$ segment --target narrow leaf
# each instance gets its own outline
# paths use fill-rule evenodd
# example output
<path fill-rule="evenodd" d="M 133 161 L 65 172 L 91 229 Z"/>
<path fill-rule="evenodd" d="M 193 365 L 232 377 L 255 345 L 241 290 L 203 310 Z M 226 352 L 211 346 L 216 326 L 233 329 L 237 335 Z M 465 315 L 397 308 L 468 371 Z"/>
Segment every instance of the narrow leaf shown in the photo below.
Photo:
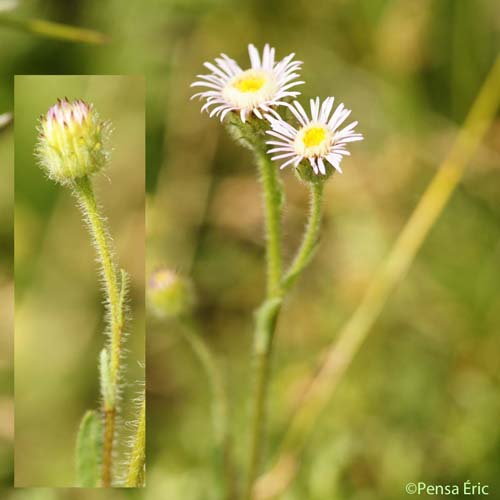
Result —
<path fill-rule="evenodd" d="M 77 481 L 79 487 L 95 487 L 99 486 L 101 473 L 103 438 L 103 426 L 102 421 L 97 412 L 92 410 L 86 412 L 81 422 L 77 439 L 76 454 L 76 459 Z"/>

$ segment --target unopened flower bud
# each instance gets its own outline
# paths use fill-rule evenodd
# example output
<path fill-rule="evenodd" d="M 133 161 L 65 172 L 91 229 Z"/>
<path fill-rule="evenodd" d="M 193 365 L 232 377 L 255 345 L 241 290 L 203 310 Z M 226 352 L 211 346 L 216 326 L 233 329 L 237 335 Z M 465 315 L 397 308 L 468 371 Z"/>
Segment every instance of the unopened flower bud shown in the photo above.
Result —
<path fill-rule="evenodd" d="M 160 318 L 175 317 L 181 316 L 187 313 L 193 308 L 195 301 L 195 296 L 193 286 L 190 280 L 169 269 L 161 268 L 152 273 L 149 280 L 147 293 L 148 303 L 152 312 Z"/>
<path fill-rule="evenodd" d="M 77 179 L 97 172 L 104 168 L 108 162 L 110 154 L 106 146 L 110 130 L 109 122 L 102 121 L 93 106 L 79 99 L 70 102 L 66 97 L 63 100 L 59 99 L 56 104 L 49 109 L 47 113 L 40 118 L 38 129 L 39 133 L 36 149 L 36 155 L 42 168 L 50 179 L 64 185 L 70 184 Z"/>

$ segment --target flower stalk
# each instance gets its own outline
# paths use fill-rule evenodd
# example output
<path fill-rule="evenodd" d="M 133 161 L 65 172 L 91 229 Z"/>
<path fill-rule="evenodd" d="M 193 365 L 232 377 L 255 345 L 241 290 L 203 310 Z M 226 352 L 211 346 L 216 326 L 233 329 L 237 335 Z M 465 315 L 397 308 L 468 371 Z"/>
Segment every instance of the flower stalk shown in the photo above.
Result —
<path fill-rule="evenodd" d="M 310 206 L 309 215 L 302 241 L 296 254 L 289 268 L 286 272 L 283 281 L 283 290 L 289 290 L 300 274 L 308 264 L 312 258 L 317 247 L 321 227 L 322 213 L 322 206 L 324 187 L 324 182 L 321 181 L 317 182 L 312 182 L 308 183 L 310 194 Z"/>
<path fill-rule="evenodd" d="M 76 179 L 73 185 L 73 192 L 78 201 L 79 206 L 87 225 L 97 253 L 97 258 L 103 279 L 106 305 L 110 332 L 109 361 L 107 354 L 105 358 L 110 366 L 102 366 L 103 362 L 101 357 L 101 373 L 102 393 L 111 395 L 104 400 L 104 444 L 102 470 L 102 486 L 107 487 L 111 486 L 112 478 L 112 465 L 116 420 L 116 403 L 119 393 L 119 382 L 124 316 L 123 312 L 126 281 L 124 273 L 119 277 L 113 260 L 109 242 L 109 238 L 104 219 L 98 207 L 89 176 Z M 108 369 L 109 377 L 103 377 L 102 373 Z"/>
<path fill-rule="evenodd" d="M 281 225 L 282 187 L 278 178 L 277 171 L 274 165 L 267 154 L 259 152 L 257 155 L 257 160 L 263 193 L 265 212 L 266 253 L 267 269 L 267 299 L 280 297 L 281 293 L 282 258 L 281 253 L 281 246 L 282 232 Z"/>
<path fill-rule="evenodd" d="M 275 166 L 265 152 L 262 152 L 261 145 L 256 141 L 255 151 L 263 193 L 265 220 L 266 248 L 266 266 L 267 286 L 266 299 L 256 313 L 256 324 L 254 340 L 255 372 L 255 383 L 251 425 L 247 480 L 245 490 L 245 499 L 251 499 L 253 486 L 258 473 L 264 438 L 266 414 L 266 406 L 269 384 L 273 342 L 277 319 L 282 303 L 282 233 L 281 222 L 282 190 Z"/>
<path fill-rule="evenodd" d="M 231 453 L 228 414 L 227 396 L 224 381 L 215 356 L 212 350 L 200 334 L 198 327 L 192 318 L 185 316 L 181 320 L 182 332 L 184 339 L 190 347 L 205 373 L 212 396 L 211 414 L 214 436 L 217 467 L 220 472 L 221 480 L 223 484 L 221 494 L 223 498 L 229 500 L 234 497 L 234 491 L 233 466 Z"/>
<path fill-rule="evenodd" d="M 251 431 L 250 450 L 245 498 L 249 500 L 253 499 L 253 487 L 259 472 L 259 466 L 264 438 L 266 404 L 269 387 L 274 334 L 279 313 L 285 296 L 301 273 L 307 266 L 314 254 L 318 241 L 321 224 L 324 181 L 308 182 L 310 193 L 310 211 L 303 238 L 295 257 L 282 279 L 281 236 L 281 196 L 279 183 L 274 166 L 267 156 L 258 158 L 264 195 L 266 219 L 266 236 L 267 246 L 266 255 L 268 279 L 266 299 L 256 313 L 256 325 L 254 342 L 255 366 L 255 391 Z"/>
<path fill-rule="evenodd" d="M 65 98 L 57 101 L 39 121 L 38 130 L 39 134 L 35 152 L 41 168 L 45 171 L 48 178 L 61 185 L 70 188 L 76 200 L 85 221 L 95 248 L 104 290 L 105 300 L 108 344 L 100 353 L 99 366 L 102 402 L 102 452 L 89 461 L 88 456 L 96 446 L 84 443 L 90 434 L 85 431 L 89 426 L 84 417 L 79 436 L 79 448 L 82 452 L 82 456 L 77 455 L 77 464 L 101 463 L 101 478 L 96 477 L 91 467 L 87 469 L 83 466 L 78 469 L 79 483 L 85 477 L 85 483 L 109 487 L 113 485 L 113 460 L 119 395 L 123 334 L 128 285 L 128 277 L 124 270 L 119 272 L 114 260 L 106 221 L 97 203 L 92 185 L 91 176 L 105 168 L 109 161 L 110 154 L 107 145 L 111 123 L 101 120 L 93 105 L 78 99 L 71 102 Z"/>
<path fill-rule="evenodd" d="M 160 320 L 171 319 L 177 319 L 180 332 L 191 350 L 204 373 L 211 396 L 211 417 L 214 439 L 214 450 L 217 479 L 221 487 L 217 497 L 226 500 L 233 500 L 235 496 L 234 470 L 231 453 L 227 397 L 225 383 L 215 354 L 201 333 L 200 328 L 194 317 L 193 312 L 196 301 L 195 287 L 190 279 L 170 269 L 160 267 L 151 273 L 147 290 L 148 310 Z"/>

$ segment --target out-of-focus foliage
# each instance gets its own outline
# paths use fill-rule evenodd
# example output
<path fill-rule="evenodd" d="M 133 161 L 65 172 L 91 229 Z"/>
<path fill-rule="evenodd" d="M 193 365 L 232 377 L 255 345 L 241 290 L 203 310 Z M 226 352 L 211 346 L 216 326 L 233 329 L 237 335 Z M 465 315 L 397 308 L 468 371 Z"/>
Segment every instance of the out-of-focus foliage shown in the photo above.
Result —
<path fill-rule="evenodd" d="M 2 69 L 0 88 L 0 112 L 12 106 L 12 73 L 66 73 L 145 74 L 148 80 L 147 171 L 148 270 L 162 264 L 190 275 L 198 289 L 198 320 L 227 373 L 238 462 L 243 463 L 247 441 L 248 398 L 250 394 L 252 309 L 261 301 L 264 283 L 261 203 L 250 155 L 230 142 L 219 123 L 199 114 L 199 103 L 190 101 L 189 84 L 202 69 L 202 62 L 225 52 L 245 65 L 247 43 L 272 43 L 281 57 L 293 51 L 304 63 L 304 102 L 307 97 L 334 95 L 352 109 L 366 138 L 344 164 L 345 174 L 329 180 L 323 238 L 316 257 L 287 303 L 278 327 L 271 400 L 269 452 L 275 451 L 306 371 L 314 366 L 316 352 L 333 339 L 338 328 L 352 310 L 451 143 L 500 46 L 500 7 L 495 0 L 336 0 L 327 2 L 180 0 L 53 2 L 24 1 L 17 13 L 93 28 L 112 37 L 110 43 L 101 47 L 67 44 L 6 30 L 0 32 Z M 284 500 L 401 499 L 407 482 L 452 483 L 468 479 L 490 484 L 490 491 L 498 491 L 500 381 L 498 377 L 500 298 L 498 279 L 500 256 L 500 125 L 498 118 L 457 192 L 430 235 L 405 282 L 391 300 L 308 443 L 300 473 Z M 144 497 L 190 500 L 209 498 L 213 479 L 207 381 L 174 324 L 150 321 L 148 332 L 148 487 Z M 287 169 L 281 173 L 288 193 L 285 214 L 287 256 L 293 253 L 304 221 L 307 201 L 304 189 Z M 11 131 L 0 135 L 2 165 L 12 165 Z M 47 208 L 53 187 L 30 187 L 30 196 Z M 2 252 L 2 294 L 8 294 L 13 282 L 4 266 L 10 255 Z M 2 372 L 11 378 L 12 363 L 2 348 Z M 2 193 L 0 217 L 8 216 L 9 198 Z M 9 382 L 2 386 L 6 406 L 11 405 Z M 2 241 L 7 241 L 12 230 L 2 224 Z M 8 428 L 9 416 L 2 412 L 0 429 Z M 46 425 L 56 425 L 49 412 Z M 32 495 L 21 491 L 11 496 Z M 32 229 L 29 237 L 40 238 Z"/>

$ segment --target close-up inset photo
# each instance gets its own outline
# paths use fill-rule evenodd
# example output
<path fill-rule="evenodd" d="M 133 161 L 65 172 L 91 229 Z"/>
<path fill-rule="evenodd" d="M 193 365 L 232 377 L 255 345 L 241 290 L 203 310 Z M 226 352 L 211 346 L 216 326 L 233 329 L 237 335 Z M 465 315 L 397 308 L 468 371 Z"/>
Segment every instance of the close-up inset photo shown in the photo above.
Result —
<path fill-rule="evenodd" d="M 145 80 L 140 76 L 17 76 L 15 82 L 15 377 L 15 486 L 142 487 L 145 481 L 145 387 L 144 268 Z"/>

